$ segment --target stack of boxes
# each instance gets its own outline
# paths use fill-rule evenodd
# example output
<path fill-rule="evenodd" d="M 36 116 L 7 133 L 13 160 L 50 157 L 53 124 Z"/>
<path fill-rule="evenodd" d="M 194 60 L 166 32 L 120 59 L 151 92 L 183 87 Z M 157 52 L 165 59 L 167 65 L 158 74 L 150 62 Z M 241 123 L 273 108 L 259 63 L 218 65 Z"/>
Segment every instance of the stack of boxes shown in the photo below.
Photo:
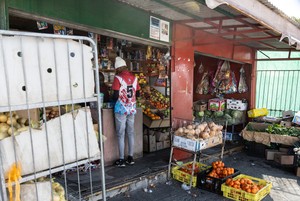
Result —
<path fill-rule="evenodd" d="M 167 148 L 169 148 L 171 145 L 170 137 L 170 133 L 169 131 L 157 130 L 156 131 L 154 130 L 145 129 L 144 134 L 144 138 L 143 143 L 144 141 L 144 151 L 147 152 L 152 152 Z"/>

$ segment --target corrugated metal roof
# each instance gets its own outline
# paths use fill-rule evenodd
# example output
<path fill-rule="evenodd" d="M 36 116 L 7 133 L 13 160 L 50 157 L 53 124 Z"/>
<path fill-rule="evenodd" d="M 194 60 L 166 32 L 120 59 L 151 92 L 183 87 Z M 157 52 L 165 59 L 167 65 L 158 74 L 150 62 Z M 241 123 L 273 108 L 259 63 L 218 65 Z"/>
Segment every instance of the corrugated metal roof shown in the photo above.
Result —
<path fill-rule="evenodd" d="M 282 11 L 277 7 L 272 4 L 272 3 L 267 0 L 256 0 L 258 1 L 265 5 L 265 6 L 269 8 L 279 15 L 286 19 L 295 25 L 300 28 L 300 23 L 297 22 L 290 17 L 288 16 Z"/>
<path fill-rule="evenodd" d="M 214 9 L 207 8 L 205 0 L 130 0 L 118 0 L 120 1 L 163 17 L 173 21 L 183 23 L 193 28 L 202 30 L 219 36 L 225 39 L 230 40 L 245 39 L 238 43 L 240 43 L 254 48 L 261 49 L 291 48 L 287 45 L 287 40 L 284 40 L 285 43 L 279 42 L 280 34 L 270 29 L 268 29 L 258 20 L 245 15 L 241 11 L 233 9 L 233 7 L 223 4 Z M 265 6 L 285 19 L 287 19 L 300 29 L 300 25 L 286 15 L 267 0 L 255 0 L 260 2 Z M 218 29 L 221 25 L 221 30 Z"/>

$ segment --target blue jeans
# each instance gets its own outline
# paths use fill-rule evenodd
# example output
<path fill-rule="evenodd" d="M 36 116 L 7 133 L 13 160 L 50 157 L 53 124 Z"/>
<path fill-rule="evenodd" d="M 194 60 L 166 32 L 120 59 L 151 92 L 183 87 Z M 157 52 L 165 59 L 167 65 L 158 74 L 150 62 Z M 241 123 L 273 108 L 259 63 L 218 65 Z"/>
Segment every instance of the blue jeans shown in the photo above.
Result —
<path fill-rule="evenodd" d="M 120 159 L 124 159 L 125 145 L 125 131 L 126 131 L 128 138 L 128 155 L 133 156 L 134 148 L 134 140 L 135 136 L 134 131 L 134 120 L 135 116 L 134 114 L 130 115 L 124 115 L 117 113 L 113 114 L 115 115 L 116 133 L 118 138 L 119 152 L 119 157 Z"/>

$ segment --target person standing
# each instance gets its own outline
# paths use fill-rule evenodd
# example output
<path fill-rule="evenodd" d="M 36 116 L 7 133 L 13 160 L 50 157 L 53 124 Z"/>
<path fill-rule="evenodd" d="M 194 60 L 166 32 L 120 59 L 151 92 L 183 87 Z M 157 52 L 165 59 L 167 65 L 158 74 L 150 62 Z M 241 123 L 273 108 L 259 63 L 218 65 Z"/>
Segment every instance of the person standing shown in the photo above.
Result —
<path fill-rule="evenodd" d="M 118 139 L 119 153 L 119 159 L 114 163 L 119 167 L 125 167 L 125 163 L 132 165 L 134 164 L 133 156 L 134 150 L 134 142 L 135 138 L 134 127 L 134 121 L 136 110 L 136 99 L 139 95 L 140 86 L 139 86 L 137 78 L 127 69 L 126 62 L 120 57 L 116 57 L 115 62 L 116 75 L 113 82 L 112 87 L 114 94 L 113 98 L 116 102 L 114 109 L 116 131 Z M 128 156 L 125 162 L 124 158 L 125 146 L 125 131 L 128 136 Z"/>

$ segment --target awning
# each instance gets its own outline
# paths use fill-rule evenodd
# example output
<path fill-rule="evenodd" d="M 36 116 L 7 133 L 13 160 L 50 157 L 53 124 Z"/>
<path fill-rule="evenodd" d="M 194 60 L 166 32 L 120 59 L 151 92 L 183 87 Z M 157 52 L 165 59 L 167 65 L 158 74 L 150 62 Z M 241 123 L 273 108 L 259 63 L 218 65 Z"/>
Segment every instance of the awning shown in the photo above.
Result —
<path fill-rule="evenodd" d="M 287 16 L 275 7 L 266 0 L 259 0 L 259 2 L 256 0 L 249 0 L 245 1 L 235 0 L 206 0 L 206 4 L 209 8 L 214 9 L 219 6 L 223 4 L 227 5 L 254 19 L 269 28 L 281 34 L 280 42 L 285 38 L 287 38 L 290 46 L 295 45 L 297 50 L 300 50 L 300 32 L 299 25 L 297 26 L 293 23 L 291 21 Z"/>
<path fill-rule="evenodd" d="M 120 0 L 120 1 L 131 5 L 171 20 L 176 23 L 180 23 L 191 27 L 195 30 L 201 30 L 225 39 L 230 43 L 235 43 L 239 45 L 244 45 L 259 50 L 278 50 L 287 51 L 296 49 L 300 50 L 300 25 L 298 24 L 266 0 L 246 0 L 248 1 L 233 0 L 152 0 L 143 1 L 137 0 Z"/>

